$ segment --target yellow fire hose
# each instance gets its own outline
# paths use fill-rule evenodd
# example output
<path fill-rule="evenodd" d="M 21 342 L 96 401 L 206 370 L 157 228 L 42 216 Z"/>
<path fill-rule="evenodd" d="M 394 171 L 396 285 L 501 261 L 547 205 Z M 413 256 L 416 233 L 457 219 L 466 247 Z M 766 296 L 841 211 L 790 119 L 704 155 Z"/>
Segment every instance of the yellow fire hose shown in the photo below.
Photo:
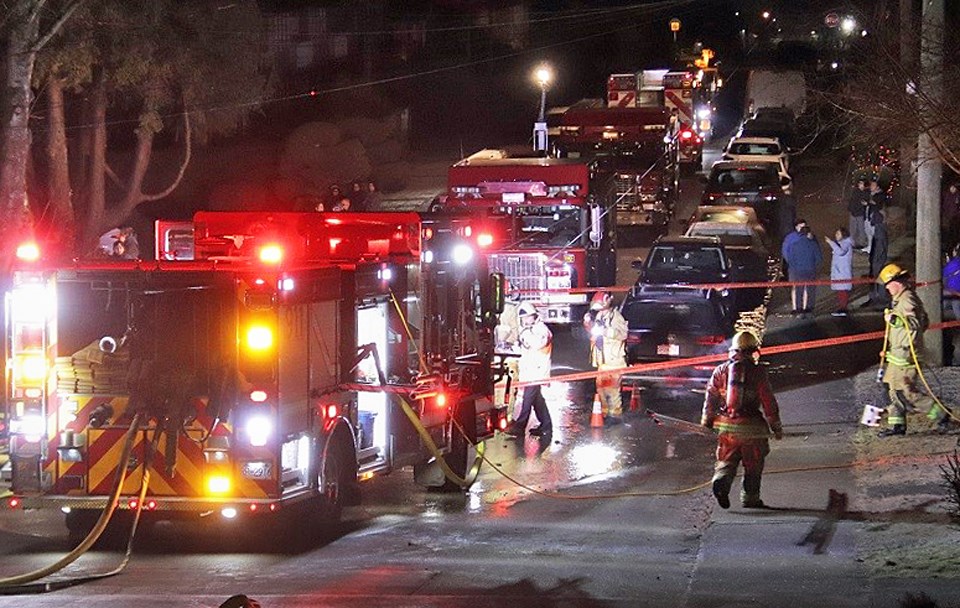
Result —
<path fill-rule="evenodd" d="M 88 582 L 114 576 L 121 573 L 127 565 L 132 554 L 133 542 L 149 483 L 149 460 L 145 458 L 137 508 L 128 537 L 125 554 L 120 564 L 111 571 L 44 583 L 33 583 L 67 567 L 88 551 L 100 538 L 116 511 L 123 485 L 127 475 L 127 466 L 142 415 L 137 413 L 128 429 L 124 441 L 124 445 L 118 463 L 115 483 L 108 502 L 93 528 L 79 545 L 55 563 L 35 571 L 0 579 L 0 595 L 17 595 L 49 592 Z M 159 434 L 159 429 L 154 434 L 153 445 L 157 441 Z"/>
<path fill-rule="evenodd" d="M 909 331 L 909 327 L 906 317 L 901 314 L 891 310 L 890 314 L 900 320 L 908 330 L 907 334 L 909 338 L 909 342 L 912 361 L 920 379 L 928 394 L 934 401 L 939 408 L 946 413 L 949 418 L 955 421 L 960 421 L 960 418 L 944 405 L 931 388 L 923 372 L 922 365 L 918 357 L 915 346 L 915 340 L 913 332 Z M 887 344 L 886 335 L 889 331 L 891 324 L 888 320 L 884 322 L 886 327 L 883 352 L 885 355 Z"/>

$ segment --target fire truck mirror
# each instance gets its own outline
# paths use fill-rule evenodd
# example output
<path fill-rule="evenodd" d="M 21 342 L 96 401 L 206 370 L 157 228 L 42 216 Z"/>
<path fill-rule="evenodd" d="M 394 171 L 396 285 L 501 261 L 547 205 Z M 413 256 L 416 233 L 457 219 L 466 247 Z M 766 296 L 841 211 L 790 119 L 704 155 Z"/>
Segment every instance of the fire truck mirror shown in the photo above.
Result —
<path fill-rule="evenodd" d="M 603 209 L 598 206 L 590 206 L 590 223 L 589 238 L 594 247 L 599 247 L 601 243 L 603 235 Z"/>

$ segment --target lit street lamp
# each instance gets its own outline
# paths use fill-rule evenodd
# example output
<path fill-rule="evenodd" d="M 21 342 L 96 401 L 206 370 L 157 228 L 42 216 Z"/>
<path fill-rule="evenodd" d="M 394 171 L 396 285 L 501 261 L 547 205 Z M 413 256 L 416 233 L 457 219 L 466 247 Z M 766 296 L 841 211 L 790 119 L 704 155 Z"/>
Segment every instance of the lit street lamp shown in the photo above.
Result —
<path fill-rule="evenodd" d="M 535 81 L 540 88 L 541 93 L 538 120 L 535 122 L 533 131 L 534 139 L 534 149 L 537 151 L 546 152 L 548 144 L 548 137 L 546 120 L 545 116 L 546 108 L 546 91 L 553 78 L 553 72 L 550 66 L 546 64 L 541 64 L 535 70 L 533 76 Z"/>
<path fill-rule="evenodd" d="M 843 18 L 840 25 L 841 31 L 846 35 L 850 35 L 855 31 L 857 27 L 857 22 L 852 16 L 848 16 Z"/>

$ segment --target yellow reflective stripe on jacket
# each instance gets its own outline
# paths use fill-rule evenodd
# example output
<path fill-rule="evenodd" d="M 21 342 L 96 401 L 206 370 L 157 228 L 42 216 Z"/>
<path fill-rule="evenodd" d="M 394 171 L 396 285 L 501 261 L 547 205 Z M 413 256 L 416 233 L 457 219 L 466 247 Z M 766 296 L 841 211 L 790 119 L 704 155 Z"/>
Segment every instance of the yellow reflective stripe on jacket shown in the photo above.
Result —
<path fill-rule="evenodd" d="M 886 362 L 899 367 L 911 367 L 912 363 L 909 359 L 898 356 L 888 351 L 885 356 Z"/>

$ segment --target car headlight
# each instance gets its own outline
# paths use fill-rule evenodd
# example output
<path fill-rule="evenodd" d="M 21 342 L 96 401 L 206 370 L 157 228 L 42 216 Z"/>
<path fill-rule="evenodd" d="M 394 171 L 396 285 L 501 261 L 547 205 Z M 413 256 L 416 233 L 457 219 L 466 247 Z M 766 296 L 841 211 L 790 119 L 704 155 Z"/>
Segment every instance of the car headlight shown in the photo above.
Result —
<path fill-rule="evenodd" d="M 473 254 L 473 250 L 467 245 L 461 243 L 455 246 L 452 251 L 452 258 L 455 263 L 459 265 L 466 265 L 472 260 Z"/>

